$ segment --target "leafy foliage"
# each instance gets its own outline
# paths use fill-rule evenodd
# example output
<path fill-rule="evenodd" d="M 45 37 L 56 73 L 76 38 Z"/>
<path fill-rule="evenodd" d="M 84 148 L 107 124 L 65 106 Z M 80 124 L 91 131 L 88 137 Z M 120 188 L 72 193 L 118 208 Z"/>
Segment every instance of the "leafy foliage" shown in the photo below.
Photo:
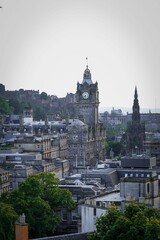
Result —
<path fill-rule="evenodd" d="M 124 148 L 122 143 L 120 142 L 108 141 L 106 147 L 106 153 L 108 157 L 110 154 L 111 148 L 112 150 L 113 151 L 115 156 L 119 156 L 121 153 L 123 155 L 124 151 L 123 147 Z"/>
<path fill-rule="evenodd" d="M 117 157 L 124 155 L 125 155 L 125 148 L 123 140 L 123 136 L 125 131 L 126 131 L 127 125 L 124 123 L 115 124 L 107 123 L 105 124 L 106 130 L 107 139 L 106 144 L 106 154 L 109 158 L 111 149 L 114 153 L 114 156 Z M 120 136 L 122 136 L 122 138 L 120 142 L 117 142 L 116 138 Z"/>
<path fill-rule="evenodd" d="M 48 95 L 47 94 L 46 92 L 42 92 L 40 95 L 41 99 L 46 100 L 47 100 Z"/>
<path fill-rule="evenodd" d="M 26 108 L 32 108 L 32 106 L 30 102 L 25 101 L 21 101 L 17 99 L 18 100 L 14 99 L 9 99 L 9 105 L 12 110 L 13 108 L 13 113 L 16 114 L 22 114 L 22 113 L 25 107 Z"/>
<path fill-rule="evenodd" d="M 117 207 L 113 206 L 111 206 L 106 214 L 101 216 L 102 217 L 97 218 L 96 225 L 96 229 L 97 229 L 95 233 L 90 235 L 88 239 L 105 240 L 141 240 L 152 240 L 152 239 L 156 240 L 160 239 L 160 214 L 158 210 L 153 208 L 148 209 L 145 205 L 138 204 L 134 203 L 131 203 L 127 205 L 126 204 L 124 212 L 120 212 Z"/>
<path fill-rule="evenodd" d="M 128 126 L 124 123 L 115 124 L 107 123 L 106 123 L 105 126 L 106 127 L 107 139 L 110 141 L 115 141 L 115 137 L 121 135 L 126 131 L 127 127 Z"/>
<path fill-rule="evenodd" d="M 0 239 L 3 240 L 14 240 L 15 232 L 15 222 L 18 216 L 17 215 L 13 208 L 9 205 L 2 202 L 0 202 Z"/>
<path fill-rule="evenodd" d="M 46 112 L 44 108 L 40 106 L 34 106 L 33 111 L 34 109 L 34 119 L 37 120 L 41 120 L 39 119 L 44 120 L 45 118 L 45 116 Z"/>
<path fill-rule="evenodd" d="M 58 188 L 59 180 L 55 178 L 53 174 L 49 173 L 40 173 L 28 177 L 19 187 L 18 189 L 10 193 L 5 193 L 1 195 L 0 201 L 9 204 L 14 208 L 15 212 L 19 215 L 25 213 L 26 217 L 26 221 L 29 225 L 29 236 L 33 238 L 34 237 L 43 237 L 48 235 L 53 234 L 54 230 L 61 220 L 60 216 L 57 214 L 58 210 L 62 207 L 71 209 L 75 207 L 75 204 L 69 191 Z"/>
<path fill-rule="evenodd" d="M 9 105 L 8 101 L 5 97 L 1 96 L 0 97 L 0 114 L 10 114 L 12 111 L 12 109 Z"/>

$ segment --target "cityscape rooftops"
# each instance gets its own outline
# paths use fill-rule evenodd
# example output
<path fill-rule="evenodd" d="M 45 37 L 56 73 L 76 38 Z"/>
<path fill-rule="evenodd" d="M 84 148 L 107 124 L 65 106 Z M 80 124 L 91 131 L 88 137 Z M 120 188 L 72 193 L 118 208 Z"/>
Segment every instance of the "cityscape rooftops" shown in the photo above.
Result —
<path fill-rule="evenodd" d="M 130 157 L 126 157 L 121 159 L 121 166 L 124 168 L 151 168 L 156 167 L 156 159 L 155 157 L 151 157 L 151 158 L 141 155 L 137 155 L 137 156 Z"/>

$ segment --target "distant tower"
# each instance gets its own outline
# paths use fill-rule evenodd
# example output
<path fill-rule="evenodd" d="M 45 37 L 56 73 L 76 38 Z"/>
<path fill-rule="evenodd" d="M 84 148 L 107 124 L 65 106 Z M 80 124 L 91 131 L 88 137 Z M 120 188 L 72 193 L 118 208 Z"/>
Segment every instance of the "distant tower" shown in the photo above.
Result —
<path fill-rule="evenodd" d="M 86 65 L 86 68 L 83 75 L 83 80 L 81 84 L 78 81 L 77 85 L 76 98 L 76 102 L 77 114 L 78 118 L 88 125 L 96 126 L 98 123 L 98 117 L 99 99 L 98 84 L 97 82 L 95 83 L 92 82 L 91 73 L 88 67 L 88 65 Z"/>
<path fill-rule="evenodd" d="M 145 127 L 144 123 L 141 122 L 140 115 L 140 110 L 138 98 L 137 87 L 135 87 L 134 100 L 132 110 L 132 121 L 128 123 L 127 130 L 127 149 L 129 154 L 139 154 L 143 153 L 144 149 L 143 145 L 145 138 Z"/>

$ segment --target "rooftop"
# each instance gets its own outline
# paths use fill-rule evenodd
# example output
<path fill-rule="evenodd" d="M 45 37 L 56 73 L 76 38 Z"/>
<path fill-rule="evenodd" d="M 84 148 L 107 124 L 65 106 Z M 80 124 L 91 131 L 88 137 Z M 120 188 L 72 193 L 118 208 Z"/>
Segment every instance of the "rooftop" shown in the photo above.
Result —
<path fill-rule="evenodd" d="M 110 193 L 102 196 L 97 197 L 96 200 L 97 201 L 112 202 L 120 202 L 124 200 L 125 199 L 120 196 L 120 192 L 112 192 L 114 193 Z"/>

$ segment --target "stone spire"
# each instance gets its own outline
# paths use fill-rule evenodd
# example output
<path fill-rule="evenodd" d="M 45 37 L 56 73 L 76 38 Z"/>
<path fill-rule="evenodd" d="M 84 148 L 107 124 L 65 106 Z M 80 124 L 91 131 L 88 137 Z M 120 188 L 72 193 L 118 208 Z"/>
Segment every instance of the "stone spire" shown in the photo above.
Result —
<path fill-rule="evenodd" d="M 145 139 L 145 124 L 141 122 L 140 117 L 140 110 L 138 98 L 137 87 L 135 87 L 134 100 L 132 110 L 133 110 L 132 117 L 132 121 L 130 122 L 128 122 L 127 129 L 127 148 L 128 154 L 141 154 L 144 152 L 144 148 L 143 143 Z"/>
<path fill-rule="evenodd" d="M 135 87 L 134 100 L 132 110 L 133 110 L 132 117 L 132 121 L 135 122 L 140 123 L 140 110 L 138 98 L 137 87 Z"/>

